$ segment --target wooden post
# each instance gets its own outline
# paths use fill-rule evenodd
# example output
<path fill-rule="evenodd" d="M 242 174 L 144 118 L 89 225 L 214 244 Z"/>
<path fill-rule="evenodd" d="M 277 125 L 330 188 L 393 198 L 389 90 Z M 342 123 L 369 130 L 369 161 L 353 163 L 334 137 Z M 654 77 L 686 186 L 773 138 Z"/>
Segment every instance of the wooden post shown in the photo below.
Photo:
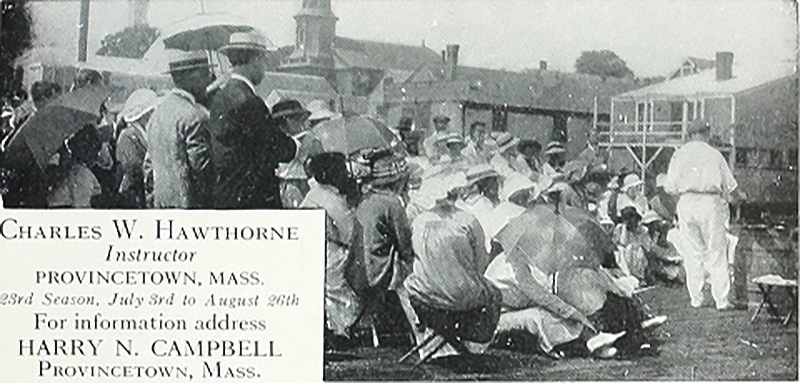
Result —
<path fill-rule="evenodd" d="M 88 40 L 89 18 L 90 4 L 90 0 L 81 0 L 80 9 L 79 33 L 78 50 L 78 62 L 86 62 L 87 58 Z"/>

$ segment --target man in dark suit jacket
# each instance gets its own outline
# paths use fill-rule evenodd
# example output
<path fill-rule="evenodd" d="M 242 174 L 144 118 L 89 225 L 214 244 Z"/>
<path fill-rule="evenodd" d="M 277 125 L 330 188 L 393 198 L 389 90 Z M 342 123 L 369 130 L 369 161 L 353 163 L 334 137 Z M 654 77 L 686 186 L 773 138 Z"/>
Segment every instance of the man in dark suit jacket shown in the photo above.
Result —
<path fill-rule="evenodd" d="M 216 172 L 214 192 L 215 207 L 219 209 L 282 209 L 278 177 L 274 174 L 278 164 L 291 161 L 297 152 L 297 143 L 270 121 L 270 111 L 262 99 L 255 94 L 255 86 L 262 81 L 266 68 L 265 52 L 266 46 L 263 37 L 254 32 L 232 34 L 228 45 L 220 49 L 228 58 L 233 68 L 230 76 L 213 95 L 211 106 L 211 124 L 213 135 L 213 149 Z"/>

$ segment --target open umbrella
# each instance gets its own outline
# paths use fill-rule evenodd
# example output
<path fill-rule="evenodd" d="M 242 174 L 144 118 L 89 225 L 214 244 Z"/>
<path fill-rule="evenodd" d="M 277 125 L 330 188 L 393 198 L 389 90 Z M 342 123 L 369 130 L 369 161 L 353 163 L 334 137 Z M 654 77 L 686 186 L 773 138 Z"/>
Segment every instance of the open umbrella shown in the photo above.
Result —
<path fill-rule="evenodd" d="M 614 251 L 614 245 L 609 236 L 597 222 L 584 210 L 569 206 L 555 206 L 551 204 L 538 204 L 511 220 L 498 234 L 496 238 L 502 246 L 510 261 L 518 258 L 526 263 L 534 264 L 548 274 L 571 267 L 582 266 L 593 268 L 599 267 L 603 258 Z"/>
<path fill-rule="evenodd" d="M 195 15 L 177 22 L 165 28 L 161 39 L 166 49 L 175 49 L 187 51 L 194 50 L 215 50 L 227 44 L 231 34 L 239 32 L 247 32 L 255 30 L 253 26 L 233 16 L 222 13 L 212 13 Z M 268 48 L 276 49 L 275 45 L 269 40 L 265 38 Z"/>
<path fill-rule="evenodd" d="M 329 152 L 341 152 L 348 156 L 363 149 L 376 148 L 393 148 L 399 143 L 399 138 L 387 127 L 381 123 L 371 118 L 362 116 L 346 116 L 323 122 L 313 128 L 306 136 L 303 141 L 304 146 L 308 142 L 318 141 L 324 151 Z"/>
<path fill-rule="evenodd" d="M 50 158 L 58 149 L 65 139 L 82 128 L 85 124 L 98 122 L 101 116 L 101 105 L 106 102 L 114 91 L 113 88 L 102 86 L 92 86 L 63 94 L 50 102 L 42 109 L 36 112 L 20 129 L 9 145 L 8 151 L 12 153 L 29 151 L 38 166 L 43 170 Z"/>

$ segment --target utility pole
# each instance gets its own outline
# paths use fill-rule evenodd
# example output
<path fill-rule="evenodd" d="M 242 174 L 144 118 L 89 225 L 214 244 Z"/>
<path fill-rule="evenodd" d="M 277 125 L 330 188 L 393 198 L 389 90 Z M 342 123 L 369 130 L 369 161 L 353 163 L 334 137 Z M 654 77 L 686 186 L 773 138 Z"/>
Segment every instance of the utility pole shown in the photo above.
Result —
<path fill-rule="evenodd" d="M 81 0 L 80 17 L 79 31 L 78 52 L 78 62 L 86 62 L 87 58 L 88 31 L 89 27 L 89 22 L 90 0 Z"/>

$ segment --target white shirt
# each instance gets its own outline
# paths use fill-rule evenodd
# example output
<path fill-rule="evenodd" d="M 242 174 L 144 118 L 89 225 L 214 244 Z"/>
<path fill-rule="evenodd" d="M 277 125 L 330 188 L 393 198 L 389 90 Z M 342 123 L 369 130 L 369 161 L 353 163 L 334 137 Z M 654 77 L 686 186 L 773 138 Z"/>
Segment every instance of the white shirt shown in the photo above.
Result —
<path fill-rule="evenodd" d="M 678 195 L 685 193 L 696 193 L 727 194 L 732 192 L 738 186 L 725 159 L 719 151 L 703 141 L 692 141 L 684 145 L 674 153 L 670 162 L 664 187 L 668 193 Z"/>

